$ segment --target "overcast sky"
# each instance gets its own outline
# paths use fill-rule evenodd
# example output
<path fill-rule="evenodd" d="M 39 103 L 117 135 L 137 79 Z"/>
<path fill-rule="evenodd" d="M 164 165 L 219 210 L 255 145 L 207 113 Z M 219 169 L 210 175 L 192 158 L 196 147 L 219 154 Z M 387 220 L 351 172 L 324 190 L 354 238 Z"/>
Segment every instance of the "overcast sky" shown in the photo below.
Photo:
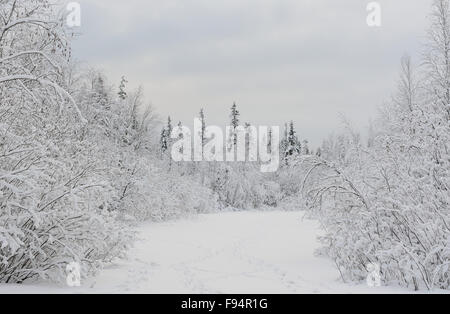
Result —
<path fill-rule="evenodd" d="M 74 44 L 74 54 L 77 59 L 103 70 L 109 76 L 109 83 L 118 85 L 122 74 L 128 78 L 130 87 L 144 86 L 147 101 L 152 102 L 162 116 L 170 115 L 190 126 L 200 107 L 205 108 L 209 124 L 225 125 L 233 101 L 237 101 L 243 121 L 258 125 L 283 125 L 285 121 L 295 120 L 300 137 L 309 139 L 313 146 L 317 146 L 323 138 L 339 128 L 341 113 L 362 130 L 367 126 L 370 117 L 376 114 L 377 106 L 388 100 L 394 89 L 401 56 L 407 52 L 417 58 L 422 48 L 431 0 L 380 0 L 382 11 L 382 27 L 370 28 L 366 23 L 368 0 L 110 0 L 81 0 L 82 14 L 81 36 Z"/>

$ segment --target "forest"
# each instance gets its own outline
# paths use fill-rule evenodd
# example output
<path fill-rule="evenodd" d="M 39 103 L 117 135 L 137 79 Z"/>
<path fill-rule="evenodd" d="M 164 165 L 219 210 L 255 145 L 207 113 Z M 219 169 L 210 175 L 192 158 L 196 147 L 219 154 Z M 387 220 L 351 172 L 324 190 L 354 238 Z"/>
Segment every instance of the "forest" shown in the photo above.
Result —
<path fill-rule="evenodd" d="M 393 86 L 394 96 L 381 107 L 367 138 L 349 124 L 344 124 L 345 132 L 331 134 L 318 149 L 312 149 L 291 121 L 281 128 L 279 150 L 271 133 L 261 149 L 279 154 L 279 169 L 275 172 L 261 172 L 261 162 L 249 161 L 229 162 L 178 161 L 172 160 L 172 149 L 183 123 L 159 115 L 153 106 L 145 102 L 143 89 L 129 90 L 125 74 L 121 82 L 112 82 L 101 72 L 92 67 L 80 66 L 72 57 L 71 44 L 77 37 L 66 24 L 66 12 L 51 0 L 0 0 L 0 283 L 25 283 L 35 280 L 58 282 L 65 281 L 67 264 L 75 261 L 81 264 L 83 277 L 95 276 L 105 265 L 125 256 L 136 239 L 136 227 L 144 221 L 161 222 L 213 212 L 241 210 L 269 210 L 304 211 L 309 218 L 319 221 L 324 233 L 320 238 L 321 248 L 317 253 L 332 260 L 344 282 L 361 282 L 367 279 L 367 264 L 379 263 L 383 285 L 395 285 L 414 290 L 450 289 L 450 0 L 434 0 L 431 10 L 427 41 L 420 61 L 405 56 L 400 60 L 398 84 Z M 223 119 L 232 132 L 225 144 L 228 150 L 237 149 L 237 129 L 252 129 L 251 118 L 241 116 L 238 103 L 230 101 L 230 115 Z M 212 137 L 207 131 L 208 110 L 199 106 L 198 113 L 192 113 L 201 123 L 199 137 L 203 154 Z M 253 138 L 250 131 L 245 138 L 248 147 Z"/>

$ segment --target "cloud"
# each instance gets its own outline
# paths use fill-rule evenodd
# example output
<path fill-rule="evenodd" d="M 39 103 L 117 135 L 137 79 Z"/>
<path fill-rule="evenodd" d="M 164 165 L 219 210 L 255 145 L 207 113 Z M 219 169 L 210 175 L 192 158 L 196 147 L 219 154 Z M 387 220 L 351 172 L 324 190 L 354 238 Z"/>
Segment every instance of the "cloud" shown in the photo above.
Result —
<path fill-rule="evenodd" d="M 329 0 L 217 0 L 213 1 L 197 0 L 148 1 L 140 0 L 82 0 L 83 17 L 82 36 L 76 41 L 74 51 L 76 56 L 102 68 L 117 82 L 123 73 L 136 85 L 142 84 L 148 96 L 162 114 L 172 114 L 176 120 L 191 122 L 200 107 L 205 107 L 210 123 L 225 125 L 230 105 L 236 100 L 240 106 L 245 121 L 283 125 L 285 120 L 295 119 L 299 128 L 299 133 L 307 137 L 316 145 L 339 125 L 338 113 L 344 113 L 359 126 L 363 126 L 376 111 L 376 107 L 389 97 L 395 82 L 399 59 L 405 51 L 415 52 L 419 50 L 426 25 L 425 12 L 429 12 L 429 1 L 380 1 L 383 11 L 382 28 L 370 29 L 366 24 L 366 4 L 370 1 L 352 0 L 339 1 Z"/>

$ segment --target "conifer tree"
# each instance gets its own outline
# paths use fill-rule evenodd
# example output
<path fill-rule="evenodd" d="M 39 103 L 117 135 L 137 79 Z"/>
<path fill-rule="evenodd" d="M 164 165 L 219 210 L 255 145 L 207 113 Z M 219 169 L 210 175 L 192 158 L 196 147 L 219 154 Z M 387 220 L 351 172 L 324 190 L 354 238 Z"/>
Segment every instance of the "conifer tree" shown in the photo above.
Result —
<path fill-rule="evenodd" d="M 126 99 L 127 95 L 126 91 L 125 90 L 127 81 L 124 76 L 122 76 L 120 86 L 119 84 L 119 89 L 118 96 L 119 94 L 119 99 L 124 100 Z"/>
<path fill-rule="evenodd" d="M 167 151 L 168 147 L 167 135 L 167 131 L 165 127 L 161 129 L 160 144 L 160 148 L 162 153 L 165 153 Z"/>
<path fill-rule="evenodd" d="M 201 142 L 202 160 L 204 156 L 204 147 L 206 143 L 206 121 L 204 111 L 202 107 L 199 114 L 201 123 L 201 129 L 200 134 Z"/>
<path fill-rule="evenodd" d="M 273 145 L 273 132 L 272 128 L 270 128 L 268 133 L 267 146 L 267 151 L 270 153 L 272 153 Z"/>
<path fill-rule="evenodd" d="M 171 117 L 169 116 L 167 121 L 167 125 L 166 127 L 168 135 L 168 137 L 170 140 L 173 129 Z"/>
<path fill-rule="evenodd" d="M 161 152 L 164 153 L 170 148 L 171 139 L 172 129 L 173 131 L 172 122 L 170 116 L 169 116 L 167 121 L 167 125 L 162 129 L 160 139 L 160 144 Z"/>
<path fill-rule="evenodd" d="M 301 146 L 299 143 L 298 137 L 297 137 L 293 121 L 291 121 L 289 125 L 289 130 L 287 136 L 287 141 L 286 156 L 292 156 L 296 154 L 299 154 L 301 150 Z"/>
<path fill-rule="evenodd" d="M 238 110 L 237 111 L 237 106 L 235 102 L 234 102 L 232 107 L 230 116 L 231 122 L 232 132 L 231 137 L 232 143 L 235 147 L 237 144 L 237 137 L 236 130 L 239 125 L 240 119 L 239 121 L 240 114 Z"/>
<path fill-rule="evenodd" d="M 308 140 L 304 140 L 302 144 L 301 149 L 302 155 L 310 155 L 309 143 Z"/>

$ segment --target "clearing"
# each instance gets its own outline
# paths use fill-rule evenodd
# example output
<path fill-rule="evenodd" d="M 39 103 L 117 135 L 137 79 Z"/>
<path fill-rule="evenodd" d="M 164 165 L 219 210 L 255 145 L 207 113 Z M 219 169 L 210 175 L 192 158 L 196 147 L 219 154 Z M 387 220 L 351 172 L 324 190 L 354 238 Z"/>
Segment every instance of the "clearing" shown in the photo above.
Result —
<path fill-rule="evenodd" d="M 342 283 L 339 279 L 339 273 L 331 260 L 315 256 L 314 251 L 320 246 L 316 238 L 320 233 L 317 222 L 303 219 L 303 213 L 278 211 L 268 212 L 232 212 L 204 215 L 185 220 L 163 223 L 145 223 L 139 229 L 138 239 L 128 258 L 106 268 L 97 277 L 85 282 L 81 288 L 72 288 L 47 284 L 31 285 L 0 285 L 0 293 L 14 293 L 18 292 L 35 293 L 240 293 L 244 294 L 261 293 L 403 293 L 403 289 L 381 287 L 371 288 L 364 284 L 356 285 Z"/>

